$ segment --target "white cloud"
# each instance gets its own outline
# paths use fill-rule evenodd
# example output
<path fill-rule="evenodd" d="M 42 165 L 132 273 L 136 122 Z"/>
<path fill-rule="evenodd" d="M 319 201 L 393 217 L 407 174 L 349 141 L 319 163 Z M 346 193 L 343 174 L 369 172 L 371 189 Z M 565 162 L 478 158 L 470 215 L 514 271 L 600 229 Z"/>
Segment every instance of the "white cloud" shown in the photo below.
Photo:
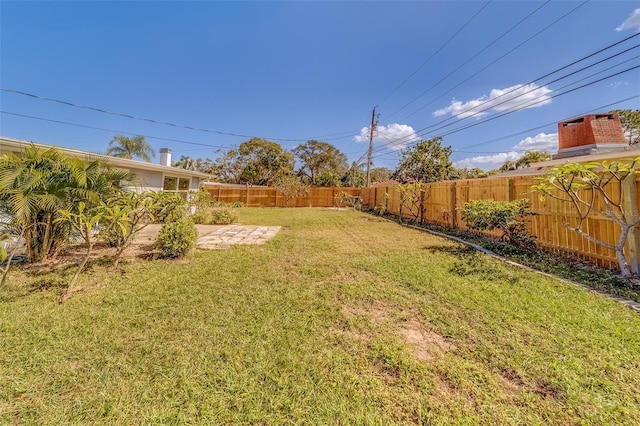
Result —
<path fill-rule="evenodd" d="M 547 133 L 541 133 L 535 136 L 523 139 L 519 143 L 512 147 L 511 151 L 507 152 L 468 158 L 453 163 L 456 168 L 473 168 L 477 167 L 485 170 L 497 168 L 507 161 L 517 161 L 527 151 L 536 151 L 545 150 L 553 153 L 557 152 L 557 133 L 545 134 Z"/>
<path fill-rule="evenodd" d="M 411 126 L 403 124 L 394 123 L 387 126 L 378 125 L 376 130 L 374 133 L 374 143 L 378 143 L 384 145 L 388 148 L 394 150 L 399 150 L 403 149 L 410 143 L 418 141 L 419 137 Z M 361 133 L 353 138 L 357 142 L 369 142 L 369 127 L 365 127 L 361 129 Z"/>
<path fill-rule="evenodd" d="M 522 140 L 512 148 L 517 151 L 536 151 L 545 150 L 553 153 L 557 152 L 558 144 L 558 134 L 556 133 L 547 134 L 541 133 L 533 137 L 528 137 Z"/>
<path fill-rule="evenodd" d="M 435 116 L 441 116 L 451 113 L 451 115 L 460 118 L 464 118 L 474 116 L 478 118 L 487 114 L 490 110 L 501 112 L 517 108 L 530 108 L 542 106 L 551 102 L 551 97 L 547 95 L 553 91 L 545 86 L 538 86 L 533 83 L 524 85 L 516 85 L 502 89 L 492 89 L 489 95 L 484 95 L 479 98 L 465 102 L 458 101 L 454 99 L 448 107 L 437 110 L 432 114 Z"/>
<path fill-rule="evenodd" d="M 613 89 L 617 89 L 621 87 L 628 86 L 629 84 L 628 82 L 624 81 L 614 81 L 614 82 L 609 84 L 608 87 Z"/>
<path fill-rule="evenodd" d="M 633 11 L 629 16 L 620 26 L 616 28 L 616 31 L 633 30 L 640 33 L 640 8 Z"/>
<path fill-rule="evenodd" d="M 516 161 L 523 154 L 515 151 L 510 151 L 510 152 L 467 158 L 453 163 L 456 168 L 473 168 L 477 167 L 483 169 L 493 169 L 500 166 L 507 161 Z"/>

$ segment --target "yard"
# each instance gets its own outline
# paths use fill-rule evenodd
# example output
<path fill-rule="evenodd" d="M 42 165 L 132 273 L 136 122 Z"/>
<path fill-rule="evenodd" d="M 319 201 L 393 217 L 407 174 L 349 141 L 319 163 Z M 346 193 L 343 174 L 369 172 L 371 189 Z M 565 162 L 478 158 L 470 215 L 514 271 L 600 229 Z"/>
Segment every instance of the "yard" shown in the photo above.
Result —
<path fill-rule="evenodd" d="M 118 270 L 95 264 L 82 277 L 84 289 L 62 305 L 55 302 L 73 268 L 36 276 L 14 271 L 9 284 L 0 290 L 0 424 L 593 424 L 637 424 L 640 402 L 640 315 L 624 305 L 566 283 L 511 267 L 454 243 L 359 212 L 301 208 L 297 209 L 241 209 L 241 224 L 282 225 L 280 234 L 263 246 L 233 246 L 227 250 L 199 251 L 185 261 L 129 260 Z"/>

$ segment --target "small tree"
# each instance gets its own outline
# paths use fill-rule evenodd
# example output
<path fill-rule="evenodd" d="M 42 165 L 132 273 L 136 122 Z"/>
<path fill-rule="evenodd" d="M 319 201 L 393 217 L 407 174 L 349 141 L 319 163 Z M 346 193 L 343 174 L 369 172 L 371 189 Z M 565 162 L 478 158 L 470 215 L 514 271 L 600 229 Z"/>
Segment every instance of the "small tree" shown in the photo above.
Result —
<path fill-rule="evenodd" d="M 69 224 L 73 230 L 79 233 L 86 247 L 86 253 L 77 270 L 70 282 L 65 293 L 60 299 L 61 303 L 65 301 L 72 295 L 76 282 L 80 274 L 86 265 L 93 251 L 94 241 L 92 237 L 92 231 L 102 218 L 105 204 L 92 208 L 86 208 L 86 204 L 81 201 L 77 207 L 77 213 L 67 210 L 60 210 L 60 217 L 56 218 L 54 222 L 64 222 Z"/>
<path fill-rule="evenodd" d="M 416 182 L 399 185 L 400 199 L 399 221 L 402 222 L 402 216 L 403 210 L 407 209 L 410 213 L 412 222 L 417 223 L 422 223 L 423 218 L 426 211 L 424 204 L 425 199 L 428 197 L 430 186 L 424 184 L 420 182 Z"/>
<path fill-rule="evenodd" d="M 633 194 L 636 173 L 635 168 L 640 158 L 629 161 L 609 162 L 578 164 L 570 164 L 553 168 L 548 171 L 546 176 L 538 178 L 539 183 L 531 187 L 541 193 L 541 198 L 548 196 L 571 204 L 578 217 L 577 223 L 574 227 L 565 221 L 564 226 L 591 242 L 614 251 L 619 264 L 622 276 L 629 276 L 630 272 L 624 254 L 624 249 L 630 231 L 640 223 L 637 207 L 633 206 L 632 211 L 625 210 L 625 198 Z M 597 213 L 609 219 L 620 228 L 620 235 L 616 244 L 611 244 L 596 237 L 584 230 L 585 220 Z"/>
<path fill-rule="evenodd" d="M 289 202 L 292 198 L 307 196 L 310 192 L 310 186 L 302 182 L 296 177 L 292 175 L 281 175 L 274 180 L 273 185 L 278 193 L 282 194 L 285 198 L 285 206 L 288 206 Z"/>

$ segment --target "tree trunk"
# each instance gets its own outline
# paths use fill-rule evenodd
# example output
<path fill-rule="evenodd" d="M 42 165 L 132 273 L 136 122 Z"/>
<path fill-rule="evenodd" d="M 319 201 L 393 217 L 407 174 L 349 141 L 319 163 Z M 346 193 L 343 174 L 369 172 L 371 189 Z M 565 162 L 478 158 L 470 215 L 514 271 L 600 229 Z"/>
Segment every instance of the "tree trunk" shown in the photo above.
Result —
<path fill-rule="evenodd" d="M 626 260 L 624 253 L 624 247 L 626 243 L 627 238 L 631 228 L 630 226 L 622 226 L 621 229 L 621 233 L 619 238 L 618 243 L 615 247 L 615 251 L 618 262 L 620 267 L 621 275 L 627 277 L 631 275 L 631 273 L 627 265 Z"/>
<path fill-rule="evenodd" d="M 70 282 L 68 287 L 64 295 L 60 298 L 60 303 L 63 303 L 70 298 L 73 292 L 75 287 L 75 283 L 77 280 L 80 274 L 86 265 L 92 253 L 92 245 L 93 245 L 90 241 L 86 240 L 87 242 L 87 252 L 81 264 L 74 275 Z"/>
<path fill-rule="evenodd" d="M 23 228 L 14 247 L 11 251 L 7 259 L 6 260 L 6 265 L 2 272 L 2 278 L 0 281 L 0 287 L 4 285 L 8 276 L 8 274 L 12 260 L 18 248 L 18 242 L 24 237 L 25 233 L 25 229 Z"/>

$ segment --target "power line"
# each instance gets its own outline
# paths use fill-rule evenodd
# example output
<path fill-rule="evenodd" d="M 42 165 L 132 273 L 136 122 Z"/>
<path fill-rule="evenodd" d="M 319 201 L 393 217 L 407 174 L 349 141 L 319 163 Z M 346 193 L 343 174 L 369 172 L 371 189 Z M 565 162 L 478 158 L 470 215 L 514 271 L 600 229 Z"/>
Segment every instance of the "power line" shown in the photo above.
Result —
<path fill-rule="evenodd" d="M 470 148 L 478 146 L 483 145 L 494 143 L 502 140 L 507 139 L 529 133 L 533 131 L 540 130 L 549 126 L 555 125 L 559 122 L 566 121 L 576 117 L 588 114 L 593 112 L 598 111 L 609 108 L 618 104 L 632 100 L 636 98 L 640 98 L 640 93 L 639 93 L 623 99 L 621 99 L 616 101 L 608 104 L 597 107 L 590 110 L 575 114 L 570 117 L 567 117 L 563 119 L 542 125 L 522 131 L 505 136 L 493 139 L 486 141 L 463 146 L 462 149 L 466 148 Z"/>
<path fill-rule="evenodd" d="M 504 113 L 494 115 L 483 120 L 460 127 L 441 134 L 438 136 L 442 137 L 450 135 L 494 120 L 543 102 L 581 89 L 611 78 L 634 70 L 640 68 L 640 65 L 637 65 L 618 72 L 617 72 L 574 88 L 542 99 L 535 102 L 526 101 L 524 106 L 519 106 L 513 109 L 503 112 Z M 415 133 L 424 136 L 427 134 L 420 134 L 421 130 Z M 397 140 L 394 144 L 395 145 L 399 144 Z M 387 145 L 387 150 L 389 150 L 389 145 Z"/>
<path fill-rule="evenodd" d="M 590 0 L 587 0 L 582 3 L 559 18 L 555 20 L 522 42 L 479 70 L 436 98 L 400 120 L 402 121 L 412 116 L 446 95 L 482 72 L 513 52 L 557 23 L 587 3 Z"/>
<path fill-rule="evenodd" d="M 414 71 L 389 93 L 379 102 L 375 105 L 377 106 L 386 101 L 390 97 L 405 84 L 409 80 L 416 74 L 428 63 L 444 48 L 461 32 L 488 6 L 492 0 L 489 0 L 463 25 L 442 45 L 425 61 Z"/>
<path fill-rule="evenodd" d="M 422 92 L 407 103 L 389 115 L 390 118 L 410 105 L 423 96 L 470 62 L 492 46 L 516 28 L 522 24 L 528 19 L 548 4 L 551 0 L 548 0 L 539 6 L 510 28 L 479 51 L 441 79 L 430 87 Z"/>
<path fill-rule="evenodd" d="M 126 118 L 136 120 L 167 126 L 195 131 L 227 136 L 247 138 L 253 138 L 258 136 L 233 133 L 189 126 L 158 120 L 112 111 L 90 106 L 77 104 L 69 101 L 46 97 L 18 90 L 6 88 L 0 88 L 0 91 L 22 95 L 36 99 L 60 104 L 76 108 L 83 109 Z M 284 138 L 262 137 L 273 141 L 294 142 L 304 142 L 314 138 L 294 139 Z M 346 137 L 326 139 L 324 140 L 332 140 L 343 139 Z"/>
<path fill-rule="evenodd" d="M 49 122 L 96 130 L 105 131 L 118 134 L 133 135 L 140 135 L 140 133 L 134 133 L 86 125 L 51 119 L 29 115 L 0 110 L 0 113 L 15 116 L 32 119 Z M 225 149 L 227 150 L 233 147 L 207 144 L 181 140 L 148 135 L 141 135 L 146 138 L 186 144 L 190 145 L 205 146 L 210 148 Z"/>
<path fill-rule="evenodd" d="M 489 101 L 484 102 L 480 105 L 491 103 L 491 105 L 483 109 L 475 111 L 474 113 L 461 118 L 458 122 L 475 116 L 511 101 L 540 89 L 541 88 L 536 86 L 534 88 L 522 93 L 515 97 L 507 99 L 498 103 L 492 103 L 492 101 L 499 98 L 499 96 Z M 592 77 L 610 70 L 621 65 L 634 60 L 640 58 L 640 54 L 634 57 L 621 62 L 567 84 L 554 90 L 555 93 L 563 89 Z M 576 74 L 601 63 L 606 60 L 602 60 L 561 77 L 554 80 L 544 85 L 545 86 L 559 81 Z M 439 127 L 433 130 L 439 130 L 457 123 L 451 123 Z M 464 112 L 458 114 L 458 116 L 476 109 L 478 107 L 474 107 Z M 620 53 L 621 54 L 635 48 L 640 47 L 640 44 L 632 48 Z M 528 106 L 526 101 L 518 105 L 520 106 L 524 105 L 526 109 Z M 619 55 L 614 55 L 607 59 L 609 59 Z M 526 86 L 519 86 L 518 88 L 527 87 Z M 428 128 L 435 127 L 433 126 L 429 126 Z M 541 98 L 547 95 L 542 95 Z M 448 121 L 448 119 L 442 122 Z"/>
<path fill-rule="evenodd" d="M 498 104 L 479 111 L 476 110 L 482 106 L 490 103 L 494 103 L 496 99 L 498 99 L 529 85 L 537 82 L 583 61 L 623 43 L 635 37 L 640 35 L 640 32 L 609 45 L 557 69 L 547 73 L 523 85 L 516 86 L 515 88 L 496 97 L 485 101 L 479 104 L 460 112 L 455 115 L 431 125 L 415 131 L 416 134 L 436 127 L 440 125 L 439 129 L 456 123 L 452 123 L 446 126 L 441 125 L 453 119 L 472 111 L 478 112 L 458 119 L 459 122 L 492 108 Z M 599 64 L 605 62 L 630 51 L 640 46 L 636 45 L 622 51 L 577 70 L 565 75 L 545 84 L 546 85 L 556 82 Z M 407 136 L 396 139 L 396 145 L 403 142 L 409 142 L 411 136 Z M 510 101 L 534 90 L 537 90 L 537 88 L 525 93 L 509 99 Z M 630 61 L 628 60 L 621 63 Z"/>

